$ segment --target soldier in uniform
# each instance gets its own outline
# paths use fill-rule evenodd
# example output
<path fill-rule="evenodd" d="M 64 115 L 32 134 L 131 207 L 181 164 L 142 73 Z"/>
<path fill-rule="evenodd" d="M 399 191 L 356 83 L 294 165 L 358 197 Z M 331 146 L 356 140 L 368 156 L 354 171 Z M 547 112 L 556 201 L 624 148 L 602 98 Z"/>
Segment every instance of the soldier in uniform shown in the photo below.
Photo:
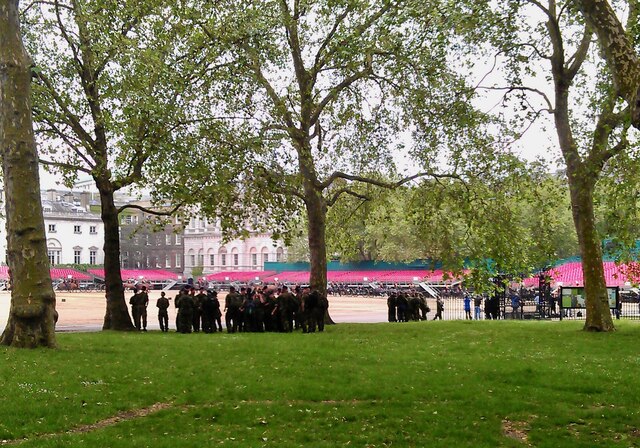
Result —
<path fill-rule="evenodd" d="M 318 291 L 316 291 L 318 295 L 318 306 L 315 312 L 316 319 L 316 323 L 318 327 L 318 332 L 324 332 L 324 326 L 325 316 L 327 312 L 329 305 L 327 297 L 325 295 L 321 295 Z"/>
<path fill-rule="evenodd" d="M 444 301 L 442 297 L 438 297 L 436 303 L 437 308 L 436 310 L 436 314 L 433 319 L 434 320 L 438 319 L 441 320 L 443 319 L 442 314 L 444 310 Z"/>
<path fill-rule="evenodd" d="M 200 288 L 199 293 L 193 296 L 194 301 L 193 314 L 193 321 L 192 323 L 194 332 L 199 332 L 200 330 L 202 318 L 202 309 L 203 303 L 207 296 L 204 288 Z"/>
<path fill-rule="evenodd" d="M 170 304 L 168 298 L 166 298 L 165 291 L 161 292 L 161 297 L 157 301 L 158 317 L 160 328 L 162 332 L 168 332 L 168 309 Z"/>
<path fill-rule="evenodd" d="M 283 285 L 280 293 L 276 301 L 276 307 L 273 312 L 276 317 L 277 315 L 278 323 L 278 330 L 281 332 L 289 332 L 293 331 L 293 308 L 295 301 L 295 299 L 289 291 L 287 286 Z"/>
<path fill-rule="evenodd" d="M 132 317 L 136 328 L 139 332 L 141 329 L 141 317 L 139 313 L 139 309 L 137 305 L 140 300 L 140 292 L 136 291 L 129 301 L 131 308 Z"/>
<path fill-rule="evenodd" d="M 408 301 L 406 296 L 400 291 L 396 294 L 397 314 L 397 318 L 399 322 L 408 322 Z"/>
<path fill-rule="evenodd" d="M 428 306 L 426 298 L 422 295 L 420 298 L 420 307 L 421 315 L 420 319 L 426 321 L 427 319 L 427 315 L 430 310 L 429 306 Z"/>
<path fill-rule="evenodd" d="M 305 288 L 305 292 L 303 294 L 304 306 L 303 304 L 306 320 L 306 332 L 311 333 L 316 332 L 317 318 L 317 310 L 319 306 L 319 293 L 315 290 L 310 293 L 309 288 Z"/>
<path fill-rule="evenodd" d="M 388 300 L 387 298 L 388 314 L 388 322 L 395 322 L 397 321 L 396 314 L 396 308 L 397 304 L 396 301 L 397 299 L 396 294 L 393 290 L 389 295 Z"/>
<path fill-rule="evenodd" d="M 174 300 L 174 306 L 177 311 L 176 314 L 176 332 L 180 332 L 179 321 L 179 309 L 181 297 L 185 289 L 181 289 L 175 297 Z"/>
<path fill-rule="evenodd" d="M 411 294 L 409 300 L 410 318 L 414 321 L 418 321 L 420 318 L 420 300 L 415 292 L 416 291 L 411 291 Z"/>
<path fill-rule="evenodd" d="M 242 301 L 242 299 L 238 293 L 236 292 L 235 287 L 231 286 L 228 294 L 225 299 L 225 317 L 227 332 L 230 333 L 234 333 L 238 331 L 239 321 L 240 308 Z"/>
<path fill-rule="evenodd" d="M 188 294 L 184 289 L 179 298 L 179 305 L 177 321 L 177 328 L 180 333 L 191 333 L 192 331 L 193 316 L 194 300 L 193 289 L 190 289 Z"/>
<path fill-rule="evenodd" d="M 213 300 L 213 292 L 209 291 L 204 296 L 201 302 L 202 313 L 201 314 L 202 324 L 202 328 L 203 332 L 208 333 L 212 333 L 214 329 L 215 310 Z"/>
<path fill-rule="evenodd" d="M 147 286 L 142 286 L 140 294 L 139 312 L 142 322 L 142 331 L 147 331 L 147 309 L 149 302 L 149 297 L 147 291 Z"/>

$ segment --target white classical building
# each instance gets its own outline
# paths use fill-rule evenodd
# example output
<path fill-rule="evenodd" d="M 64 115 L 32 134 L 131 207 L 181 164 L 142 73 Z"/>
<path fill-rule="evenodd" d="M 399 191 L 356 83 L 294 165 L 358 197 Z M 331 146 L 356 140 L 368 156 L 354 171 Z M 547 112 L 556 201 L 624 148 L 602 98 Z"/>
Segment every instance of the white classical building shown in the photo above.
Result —
<path fill-rule="evenodd" d="M 104 227 L 100 215 L 90 211 L 93 199 L 89 193 L 84 193 L 80 195 L 69 193 L 63 194 L 49 189 L 43 196 L 42 201 L 48 256 L 52 266 L 63 264 L 82 264 L 99 265 L 104 263 L 104 253 L 102 248 L 104 243 Z"/>
<path fill-rule="evenodd" d="M 250 236 L 244 239 L 235 239 L 225 243 L 218 223 L 214 223 L 202 218 L 192 218 L 184 230 L 184 264 L 185 276 L 190 277 L 194 267 L 202 267 L 204 275 L 215 272 L 232 271 L 257 271 L 264 270 L 264 263 L 274 261 L 285 261 L 286 249 L 283 241 L 274 241 L 269 233 L 250 232 Z"/>
<path fill-rule="evenodd" d="M 41 193 L 48 256 L 52 266 L 63 264 L 103 264 L 104 260 L 103 244 L 104 236 L 104 228 L 99 214 L 91 212 L 91 206 L 94 201 L 90 193 L 75 194 L 71 193 L 64 193 L 54 190 L 49 190 Z M 6 254 L 7 244 L 5 222 L 4 215 L 0 219 L 0 264 L 6 264 Z"/>

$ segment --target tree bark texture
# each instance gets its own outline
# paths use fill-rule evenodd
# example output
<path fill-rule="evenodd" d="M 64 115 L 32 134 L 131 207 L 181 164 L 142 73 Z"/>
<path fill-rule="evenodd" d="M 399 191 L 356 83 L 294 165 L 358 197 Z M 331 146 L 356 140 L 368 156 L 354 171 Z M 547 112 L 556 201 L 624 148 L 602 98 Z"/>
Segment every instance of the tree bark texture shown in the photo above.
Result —
<path fill-rule="evenodd" d="M 120 268 L 120 251 L 118 211 L 115 205 L 113 190 L 107 187 L 100 181 L 96 181 L 101 199 L 101 216 L 104 226 L 104 265 L 106 296 L 106 311 L 102 330 L 134 331 L 135 327 L 132 322 L 125 299 L 124 290 Z"/>
<path fill-rule="evenodd" d="M 602 258 L 602 251 L 599 236 L 596 229 L 594 216 L 593 197 L 594 182 L 589 181 L 585 183 L 571 182 L 570 189 L 573 219 L 576 227 L 582 262 L 585 295 L 586 299 L 586 320 L 584 329 L 590 331 L 610 331 L 615 330 L 609 307 Z"/>
<path fill-rule="evenodd" d="M 572 132 L 569 111 L 569 90 L 573 80 L 564 65 L 564 55 L 561 50 L 560 36 L 551 32 L 555 52 L 552 58 L 552 70 L 554 79 L 555 97 L 554 119 L 560 146 L 567 169 L 567 179 L 570 191 L 572 213 L 578 239 L 582 262 L 586 307 L 586 321 L 584 329 L 592 331 L 611 331 L 615 329 L 607 303 L 607 292 L 602 260 L 601 242 L 595 227 L 595 219 L 593 201 L 593 193 L 601 168 L 594 165 L 588 157 L 584 161 L 580 155 Z M 592 154 L 600 148 L 592 147 L 590 153 Z"/>
<path fill-rule="evenodd" d="M 620 96 L 628 103 L 632 111 L 632 125 L 640 130 L 640 61 L 632 43 L 621 22 L 607 0 L 579 0 L 577 3 L 587 22 L 597 34 L 602 52 L 611 72 Z"/>
<path fill-rule="evenodd" d="M 0 149 L 2 156 L 4 181 L 7 240 L 7 255 L 12 283 L 10 312 L 8 321 L 0 342 L 5 345 L 24 348 L 47 347 L 54 348 L 56 344 L 55 331 L 55 296 L 51 282 L 42 209 L 40 198 L 39 167 L 31 114 L 30 86 L 31 78 L 31 62 L 23 46 L 19 23 L 19 0 L 1 0 L 0 5 Z"/>

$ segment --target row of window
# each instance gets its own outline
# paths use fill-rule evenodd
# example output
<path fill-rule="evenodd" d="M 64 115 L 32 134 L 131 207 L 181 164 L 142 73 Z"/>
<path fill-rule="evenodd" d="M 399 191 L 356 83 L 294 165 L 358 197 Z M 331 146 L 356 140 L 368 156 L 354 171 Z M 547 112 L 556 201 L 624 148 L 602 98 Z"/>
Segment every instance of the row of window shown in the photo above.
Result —
<path fill-rule="evenodd" d="M 135 235 L 130 238 L 134 245 L 139 245 L 142 241 L 147 246 L 155 245 L 156 246 L 160 246 L 162 241 L 162 235 L 152 235 L 146 234 L 144 235 Z M 169 246 L 173 244 L 178 245 L 182 244 L 182 235 L 178 234 L 165 234 L 165 245 Z M 156 244 L 152 244 L 153 241 Z"/>
<path fill-rule="evenodd" d="M 51 233 L 56 233 L 57 231 L 57 225 L 55 224 L 48 224 L 48 232 Z M 82 234 L 82 226 L 80 225 L 74 225 L 74 234 Z M 97 226 L 93 225 L 92 225 L 90 226 L 89 227 L 89 233 L 92 234 L 97 234 Z"/>
<path fill-rule="evenodd" d="M 57 265 L 61 263 L 61 249 L 48 249 L 48 255 L 49 261 L 52 266 Z M 74 249 L 74 264 L 82 264 L 84 260 L 82 258 L 82 249 Z M 88 264 L 94 265 L 97 264 L 97 250 L 90 250 Z"/>
<path fill-rule="evenodd" d="M 196 254 L 190 254 L 188 260 L 191 266 L 204 266 L 204 255 L 202 254 L 194 255 Z M 219 264 L 222 266 L 227 266 L 228 258 L 226 253 L 221 253 L 219 256 Z M 231 255 L 231 266 L 239 266 L 239 254 L 235 253 Z M 258 266 L 258 253 L 251 253 L 251 266 Z M 215 254 L 209 254 L 209 266 L 215 266 Z M 269 261 L 269 254 L 262 254 L 262 260 L 263 264 Z M 281 263 L 282 259 L 283 253 L 279 252 L 276 255 L 277 261 Z"/>
<path fill-rule="evenodd" d="M 128 251 L 124 251 L 121 255 L 121 265 L 125 266 L 129 265 L 129 255 L 130 255 Z M 141 267 L 140 259 L 142 255 L 141 251 L 136 251 L 134 255 L 135 260 L 134 260 L 136 267 Z M 175 254 L 175 260 L 174 267 L 178 268 L 181 267 L 182 259 L 182 254 Z M 171 256 L 167 254 L 165 257 L 165 267 L 168 268 L 172 267 L 171 264 Z M 147 254 L 146 259 L 146 266 L 150 266 L 152 265 L 150 257 Z M 160 267 L 158 262 L 156 265 Z"/>

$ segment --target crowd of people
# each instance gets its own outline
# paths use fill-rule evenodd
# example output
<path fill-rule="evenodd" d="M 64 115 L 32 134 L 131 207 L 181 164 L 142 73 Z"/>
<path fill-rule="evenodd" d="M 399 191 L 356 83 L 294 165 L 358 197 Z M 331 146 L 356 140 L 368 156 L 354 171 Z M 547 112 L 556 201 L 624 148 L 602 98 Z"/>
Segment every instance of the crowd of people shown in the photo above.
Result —
<path fill-rule="evenodd" d="M 319 291 L 297 285 L 291 293 L 285 284 L 277 288 L 267 286 L 257 287 L 243 287 L 238 290 L 231 286 L 222 306 L 216 290 L 194 287 L 189 285 L 180 290 L 174 300 L 174 305 L 177 310 L 176 331 L 182 333 L 200 332 L 211 333 L 224 331 L 222 321 L 223 315 L 227 333 L 244 332 L 291 332 L 298 329 L 305 333 L 311 333 L 324 330 L 324 321 L 329 301 Z M 146 331 L 147 323 L 147 309 L 149 302 L 147 290 L 144 286 L 131 297 L 130 301 L 135 327 L 141 331 Z M 159 324 L 162 332 L 168 332 L 168 311 L 171 301 L 163 291 L 157 302 Z"/>

